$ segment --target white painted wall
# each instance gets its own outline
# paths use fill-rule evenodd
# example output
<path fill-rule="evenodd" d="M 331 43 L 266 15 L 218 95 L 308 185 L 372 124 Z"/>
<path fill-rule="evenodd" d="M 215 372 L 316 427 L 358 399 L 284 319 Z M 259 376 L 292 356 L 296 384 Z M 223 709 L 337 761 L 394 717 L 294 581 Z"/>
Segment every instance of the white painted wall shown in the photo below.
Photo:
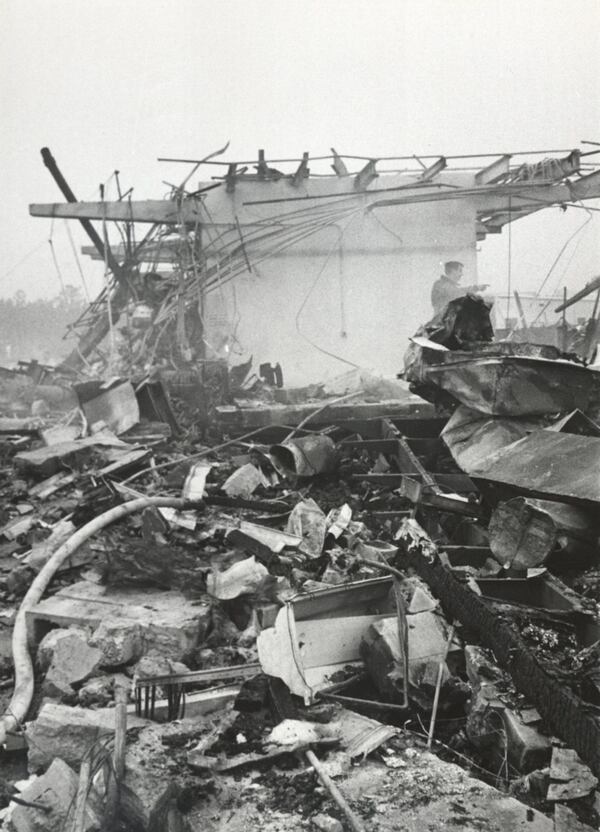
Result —
<path fill-rule="evenodd" d="M 408 337 L 431 316 L 430 292 L 445 260 L 458 259 L 465 263 L 465 284 L 476 282 L 475 209 L 466 199 L 367 209 L 374 199 L 390 197 L 389 193 L 373 195 L 371 190 L 368 196 L 358 198 L 356 214 L 318 232 L 280 254 L 262 262 L 207 296 L 205 310 L 207 339 L 216 354 L 224 355 L 224 342 L 228 340 L 230 362 L 234 364 L 253 356 L 255 369 L 262 361 L 281 362 L 286 386 L 296 386 L 324 380 L 349 369 L 342 360 L 392 376 L 401 369 Z M 218 188 L 208 205 L 215 221 L 225 221 L 235 210 L 242 226 L 255 217 L 281 215 L 298 208 L 297 202 L 254 206 L 243 205 L 249 201 L 294 197 L 299 193 L 287 183 L 248 182 L 237 186 L 233 196 Z M 351 188 L 351 180 L 334 178 L 308 180 L 311 194 Z M 393 187 L 400 177 L 384 176 L 374 181 L 372 188 Z M 257 253 L 249 246 L 248 254 L 252 264 Z M 320 204 L 309 197 L 311 205 Z"/>

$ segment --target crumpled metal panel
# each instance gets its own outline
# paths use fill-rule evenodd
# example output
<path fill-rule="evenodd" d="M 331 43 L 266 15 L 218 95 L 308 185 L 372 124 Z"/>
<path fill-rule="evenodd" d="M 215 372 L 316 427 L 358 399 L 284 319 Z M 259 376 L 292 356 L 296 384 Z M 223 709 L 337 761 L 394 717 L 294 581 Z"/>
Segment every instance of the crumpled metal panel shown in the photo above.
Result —
<path fill-rule="evenodd" d="M 522 438 L 532 431 L 544 427 L 544 419 L 537 417 L 503 418 L 490 416 L 461 405 L 456 410 L 442 431 L 441 436 L 460 469 L 468 474 L 475 470 L 494 453 Z"/>
<path fill-rule="evenodd" d="M 578 408 L 584 411 L 595 397 L 600 376 L 587 368 L 567 361 L 555 361 L 542 358 L 507 356 L 500 358 L 472 358 L 430 366 L 424 372 L 425 380 L 447 391 L 462 404 L 486 414 L 497 416 L 527 416 L 557 413 Z"/>
<path fill-rule="evenodd" d="M 597 508 L 600 498 L 600 438 L 561 433 L 550 430 L 540 430 L 498 451 L 479 463 L 476 469 L 469 471 L 470 476 L 477 482 L 513 487 L 517 493 L 523 493 Z"/>

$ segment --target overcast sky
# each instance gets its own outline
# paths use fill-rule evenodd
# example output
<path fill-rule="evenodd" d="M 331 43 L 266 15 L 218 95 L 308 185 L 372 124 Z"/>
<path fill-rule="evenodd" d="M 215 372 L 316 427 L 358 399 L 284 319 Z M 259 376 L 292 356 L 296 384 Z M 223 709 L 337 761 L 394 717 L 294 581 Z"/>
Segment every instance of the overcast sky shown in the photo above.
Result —
<path fill-rule="evenodd" d="M 585 140 L 600 141 L 600 0 L 322 0 L 87 0 L 0 0 L 1 120 L 0 295 L 10 295 L 21 287 L 30 297 L 54 294 L 60 287 L 48 243 L 51 221 L 28 217 L 28 203 L 63 200 L 40 159 L 39 148 L 49 146 L 79 199 L 93 197 L 99 184 L 118 168 L 124 188 L 134 184 L 136 197 L 160 197 L 167 191 L 161 180 L 182 180 L 186 169 L 157 163 L 157 156 L 200 158 L 231 140 L 228 158 L 254 158 L 260 146 L 272 157 L 328 153 L 331 145 L 341 152 L 373 156 L 437 153 L 444 154 L 570 148 Z M 600 212 L 578 233 L 589 214 L 577 209 L 550 209 L 512 226 L 512 282 L 523 290 L 536 289 L 569 237 L 573 237 L 548 281 L 549 288 L 566 282 L 573 291 L 600 271 Z M 508 234 L 484 241 L 479 259 L 480 277 L 500 292 L 506 287 Z M 80 283 L 63 221 L 54 225 L 53 238 L 64 281 Z M 96 291 L 101 275 L 87 258 L 82 264 Z M 88 242 L 75 223 L 71 224 L 77 245 Z"/>

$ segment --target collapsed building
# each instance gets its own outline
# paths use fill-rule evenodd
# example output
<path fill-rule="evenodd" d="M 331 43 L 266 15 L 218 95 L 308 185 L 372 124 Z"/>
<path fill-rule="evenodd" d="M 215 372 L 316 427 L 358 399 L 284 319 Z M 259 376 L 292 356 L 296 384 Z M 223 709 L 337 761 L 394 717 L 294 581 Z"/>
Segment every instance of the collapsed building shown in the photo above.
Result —
<path fill-rule="evenodd" d="M 368 830 L 434 828 L 565 830 L 597 828 L 600 820 L 600 575 L 597 457 L 600 432 L 600 377 L 592 365 L 596 312 L 579 341 L 559 346 L 495 335 L 489 302 L 471 294 L 454 300 L 432 322 L 422 275 L 435 275 L 440 260 L 460 259 L 476 274 L 476 239 L 547 205 L 570 203 L 600 194 L 599 174 L 582 170 L 582 153 L 522 165 L 506 154 L 469 170 L 453 170 L 447 158 L 422 159 L 419 173 L 379 173 L 374 159 L 351 175 L 348 157 L 333 156 L 334 176 L 311 177 L 306 154 L 288 174 L 260 155 L 253 174 L 240 162 L 226 164 L 225 175 L 188 192 L 192 172 L 167 200 L 78 203 L 47 150 L 43 155 L 69 202 L 30 208 L 33 215 L 73 218 L 83 222 L 107 268 L 107 287 L 74 327 L 78 344 L 62 366 L 42 375 L 36 366 L 3 379 L 1 556 L 3 742 L 5 824 L 13 830 L 296 828 Z M 323 378 L 341 353 L 355 371 L 315 385 L 315 353 L 303 349 L 308 340 L 321 349 Z M 122 223 L 123 246 L 108 246 L 107 223 Z M 387 380 L 362 371 L 368 365 L 403 377 Z M 397 314 L 409 301 L 425 325 Z"/>

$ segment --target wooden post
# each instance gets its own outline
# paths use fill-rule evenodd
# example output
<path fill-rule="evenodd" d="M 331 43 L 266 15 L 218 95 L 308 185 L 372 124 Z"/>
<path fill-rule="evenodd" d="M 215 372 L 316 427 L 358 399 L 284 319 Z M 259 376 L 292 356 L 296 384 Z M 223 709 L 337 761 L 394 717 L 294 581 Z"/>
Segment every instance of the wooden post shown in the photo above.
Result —
<path fill-rule="evenodd" d="M 563 300 L 562 323 L 562 351 L 566 353 L 567 345 L 567 330 L 566 313 L 567 293 L 567 289 L 565 285 L 563 288 Z"/>
<path fill-rule="evenodd" d="M 99 253 L 102 259 L 106 257 L 109 267 L 119 281 L 123 278 L 122 271 L 109 248 L 105 252 L 105 247 L 99 235 L 94 228 L 89 220 L 80 218 L 80 222 L 85 231 Z M 73 203 L 77 202 L 75 195 L 64 178 L 49 148 L 45 147 L 41 149 L 42 159 L 56 183 L 68 202 Z"/>
<path fill-rule="evenodd" d="M 402 654 L 403 668 L 403 707 L 408 708 L 409 706 L 408 692 L 409 676 L 409 651 L 407 613 L 408 612 L 406 603 L 401 591 L 400 583 L 397 577 L 393 576 L 393 586 L 397 612 L 399 648 Z"/>
<path fill-rule="evenodd" d="M 91 761 L 89 756 L 82 761 L 80 768 L 79 778 L 74 810 L 73 821 L 70 828 L 73 832 L 84 832 L 85 826 L 87 798 L 91 773 Z"/>
<path fill-rule="evenodd" d="M 112 776 L 109 782 L 104 826 L 105 832 L 111 832 L 115 827 L 115 823 L 119 807 L 120 790 L 125 771 L 125 761 L 127 718 L 127 689 L 119 684 L 115 691 L 115 731 L 113 757 L 113 769 Z"/>
<path fill-rule="evenodd" d="M 444 667 L 454 637 L 455 627 L 454 623 L 450 628 L 444 653 L 439 663 L 433 706 L 427 742 L 427 748 L 430 752 L 432 744 L 438 707 Z"/>

